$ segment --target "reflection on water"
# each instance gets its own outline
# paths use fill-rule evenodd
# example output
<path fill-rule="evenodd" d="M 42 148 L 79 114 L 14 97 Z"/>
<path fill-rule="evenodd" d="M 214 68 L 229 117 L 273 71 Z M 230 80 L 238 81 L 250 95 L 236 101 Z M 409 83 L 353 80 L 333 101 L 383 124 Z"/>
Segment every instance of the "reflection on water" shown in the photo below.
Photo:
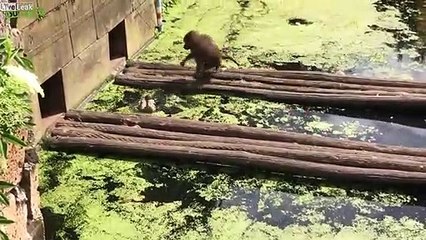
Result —
<path fill-rule="evenodd" d="M 335 115 L 329 114 L 324 114 L 320 117 L 325 121 L 334 124 L 338 125 L 344 122 L 359 121 L 361 125 L 373 127 L 378 130 L 379 134 L 375 135 L 376 143 L 393 145 L 397 145 L 409 147 L 426 147 L 426 129 L 406 126 L 399 124 L 388 122 L 379 121 L 359 118 L 354 118 Z"/>
<path fill-rule="evenodd" d="M 375 2 L 376 11 L 385 11 L 390 8 L 397 8 L 401 14 L 401 21 L 407 25 L 409 29 L 393 29 L 374 25 L 369 27 L 375 31 L 385 31 L 393 34 L 396 42 L 390 45 L 395 48 L 395 54 L 389 58 L 386 64 L 380 65 L 372 65 L 368 60 L 359 63 L 359 65 L 347 71 L 350 74 L 371 77 L 386 77 L 426 81 L 426 67 L 425 62 L 426 46 L 426 5 L 423 0 L 405 0 L 401 1 L 389 0 L 379 0 Z M 390 76 L 386 76 L 385 72 L 391 71 Z"/>
<path fill-rule="evenodd" d="M 306 219 L 306 214 L 312 211 L 324 216 L 322 222 L 337 226 L 339 225 L 348 226 L 352 225 L 357 215 L 379 220 L 383 220 L 386 216 L 393 217 L 398 220 L 404 217 L 408 217 L 426 224 L 426 207 L 409 205 L 401 206 L 388 206 L 382 203 L 376 202 L 365 202 L 360 205 L 354 204 L 348 199 L 341 199 L 326 197 L 316 197 L 307 203 L 301 204 L 297 202 L 298 195 L 281 192 L 268 192 L 266 199 L 262 198 L 262 192 L 258 189 L 248 192 L 239 188 L 233 189 L 234 195 L 231 200 L 222 200 L 219 207 L 225 208 L 235 206 L 240 206 L 248 212 L 249 216 L 257 221 L 264 221 L 271 225 L 278 226 L 283 228 L 291 224 L 304 225 L 310 224 Z"/>

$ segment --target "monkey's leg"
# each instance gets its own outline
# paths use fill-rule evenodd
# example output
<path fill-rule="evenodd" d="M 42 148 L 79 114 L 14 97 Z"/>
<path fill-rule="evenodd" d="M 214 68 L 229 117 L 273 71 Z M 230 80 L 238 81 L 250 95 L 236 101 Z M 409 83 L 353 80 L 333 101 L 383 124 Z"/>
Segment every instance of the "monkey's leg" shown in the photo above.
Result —
<path fill-rule="evenodd" d="M 184 66 L 187 61 L 193 58 L 193 54 L 191 53 L 189 53 L 180 63 L 181 66 Z"/>
<path fill-rule="evenodd" d="M 202 62 L 197 62 L 196 66 L 196 70 L 194 76 L 197 80 L 198 79 L 204 76 L 205 66 L 203 65 L 206 65 Z"/>

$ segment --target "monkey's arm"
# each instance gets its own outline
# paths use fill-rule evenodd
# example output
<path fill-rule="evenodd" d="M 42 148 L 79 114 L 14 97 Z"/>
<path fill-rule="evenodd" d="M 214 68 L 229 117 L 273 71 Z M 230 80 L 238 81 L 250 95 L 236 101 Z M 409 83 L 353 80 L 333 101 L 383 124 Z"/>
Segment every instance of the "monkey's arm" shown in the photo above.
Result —
<path fill-rule="evenodd" d="M 187 61 L 191 59 L 192 57 L 193 59 L 193 54 L 191 53 L 189 53 L 180 63 L 181 66 L 184 66 L 186 62 Z"/>

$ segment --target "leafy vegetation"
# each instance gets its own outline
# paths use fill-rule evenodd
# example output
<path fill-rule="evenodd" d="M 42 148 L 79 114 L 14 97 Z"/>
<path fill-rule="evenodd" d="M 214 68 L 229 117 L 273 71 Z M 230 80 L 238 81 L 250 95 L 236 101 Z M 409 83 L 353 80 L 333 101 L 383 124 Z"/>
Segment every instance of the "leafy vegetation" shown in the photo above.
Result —
<path fill-rule="evenodd" d="M 421 197 L 386 188 L 375 190 L 363 185 L 335 185 L 315 180 L 266 173 L 259 170 L 202 166 L 157 159 L 117 159 L 50 152 L 44 152 L 42 156 L 42 201 L 53 239 L 216 239 L 304 239 L 423 240 L 426 233 Z M 143 54 L 143 60 L 150 61 L 178 62 L 185 55 L 180 38 L 187 30 L 195 28 L 213 35 L 220 45 L 229 46 L 234 57 L 246 66 L 264 66 L 271 62 L 300 61 L 306 64 L 329 70 L 359 67 L 367 63 L 375 67 L 388 62 L 388 58 L 397 51 L 392 47 L 397 41 L 392 33 L 383 30 L 371 30 L 369 24 L 399 30 L 414 35 L 400 19 L 399 10 L 391 7 L 379 12 L 370 0 L 352 1 L 331 0 L 309 1 L 244 1 L 170 0 L 165 2 L 167 17 L 165 30 Z M 157 115 L 285 130 L 332 137 L 374 141 L 379 132 L 375 128 L 353 121 L 336 124 L 329 121 L 322 110 L 256 100 L 212 95 L 187 95 L 167 94 L 159 90 L 136 90 L 109 83 L 85 108 L 91 110 L 129 113 L 137 112 L 137 102 L 145 94 L 151 94 L 157 103 Z M 311 25 L 292 25 L 287 20 L 296 17 L 306 19 Z"/>
<path fill-rule="evenodd" d="M 0 157 L 3 164 L 7 159 L 7 148 L 8 144 L 16 145 L 22 147 L 28 145 L 16 135 L 17 131 L 24 129 L 30 126 L 31 114 L 30 102 L 28 93 L 33 91 L 34 86 L 38 91 L 40 87 L 35 79 L 28 79 L 28 76 L 34 78 L 35 76 L 26 70 L 33 70 L 33 66 L 30 60 L 24 57 L 21 50 L 14 47 L 11 39 L 7 35 L 0 38 L 0 94 L 3 96 L 0 99 Z M 0 181 L 0 205 L 10 205 L 5 191 L 15 186 L 4 181 Z M 6 225 L 14 222 L 9 220 L 3 216 L 0 216 L 0 225 Z M 0 229 L 0 235 L 1 239 L 8 240 L 8 236 Z M 2 166 L 1 173 L 3 174 L 5 169 Z"/>
<path fill-rule="evenodd" d="M 0 181 L 0 205 L 7 206 L 9 205 L 9 201 L 7 196 L 5 192 L 6 190 L 11 188 L 15 186 L 5 181 Z M 0 216 L 0 225 L 6 225 L 14 223 L 12 220 L 10 220 L 3 216 Z M 0 230 L 0 238 L 3 240 L 9 240 L 9 238 L 3 230 Z"/>

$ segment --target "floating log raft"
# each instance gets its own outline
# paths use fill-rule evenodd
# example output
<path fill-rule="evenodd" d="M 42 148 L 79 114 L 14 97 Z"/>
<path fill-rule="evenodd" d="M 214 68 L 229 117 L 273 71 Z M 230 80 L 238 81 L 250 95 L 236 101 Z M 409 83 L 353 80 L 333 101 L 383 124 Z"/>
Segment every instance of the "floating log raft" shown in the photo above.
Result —
<path fill-rule="evenodd" d="M 232 95 L 244 97 L 252 97 L 281 102 L 324 106 L 374 108 L 390 108 L 394 110 L 398 107 L 405 110 L 426 109 L 426 82 L 373 79 L 350 76 L 343 76 L 319 72 L 301 71 L 285 71 L 250 69 L 233 69 L 212 73 L 210 79 L 201 83 L 195 81 L 193 77 L 194 69 L 168 64 L 136 62 L 131 62 L 115 80 L 115 84 L 148 89 L 160 88 L 171 92 L 190 93 L 204 93 Z"/>
<path fill-rule="evenodd" d="M 119 156 L 148 157 L 162 158 L 174 160 L 183 159 L 195 162 L 203 162 L 219 164 L 257 167 L 272 171 L 326 178 L 341 178 L 346 179 L 393 183 L 426 184 L 426 149 L 379 145 L 377 144 L 321 137 L 275 130 L 187 120 L 154 116 L 147 114 L 125 114 L 79 111 L 70 111 L 56 125 L 49 129 L 46 141 L 48 148 L 55 150 L 101 154 L 114 154 Z"/>

